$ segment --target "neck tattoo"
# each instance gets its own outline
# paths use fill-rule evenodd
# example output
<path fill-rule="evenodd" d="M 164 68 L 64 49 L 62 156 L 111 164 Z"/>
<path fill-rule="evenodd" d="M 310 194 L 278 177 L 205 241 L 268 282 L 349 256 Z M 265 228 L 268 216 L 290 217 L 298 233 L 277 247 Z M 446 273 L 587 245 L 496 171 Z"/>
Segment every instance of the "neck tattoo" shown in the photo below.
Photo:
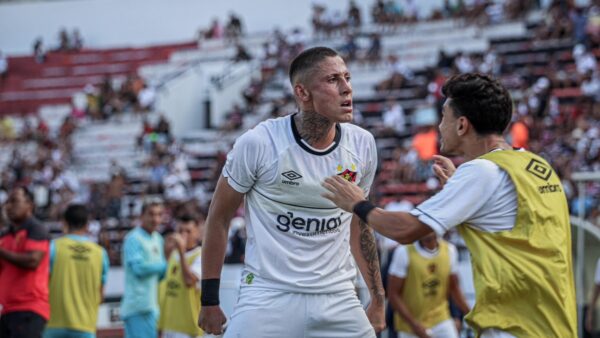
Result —
<path fill-rule="evenodd" d="M 302 139 L 312 146 L 315 146 L 315 144 L 326 139 L 329 131 L 334 124 L 326 118 L 314 112 L 301 112 L 295 116 L 295 120 L 298 131 Z"/>

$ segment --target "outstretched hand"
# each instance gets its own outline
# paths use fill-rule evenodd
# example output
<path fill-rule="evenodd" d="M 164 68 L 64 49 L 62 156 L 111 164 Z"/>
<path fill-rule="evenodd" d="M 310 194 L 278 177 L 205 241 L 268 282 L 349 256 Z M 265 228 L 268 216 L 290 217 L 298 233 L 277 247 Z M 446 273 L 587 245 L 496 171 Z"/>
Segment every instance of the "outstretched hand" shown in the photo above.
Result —
<path fill-rule="evenodd" d="M 321 185 L 329 191 L 321 195 L 330 200 L 345 211 L 352 212 L 354 205 L 359 202 L 365 200 L 364 191 L 355 184 L 348 181 L 337 175 L 326 178 Z"/>
<path fill-rule="evenodd" d="M 439 155 L 433 155 L 434 163 L 432 167 L 435 175 L 440 181 L 443 186 L 447 181 L 454 173 L 456 170 L 456 168 L 450 159 L 446 157 Z"/>

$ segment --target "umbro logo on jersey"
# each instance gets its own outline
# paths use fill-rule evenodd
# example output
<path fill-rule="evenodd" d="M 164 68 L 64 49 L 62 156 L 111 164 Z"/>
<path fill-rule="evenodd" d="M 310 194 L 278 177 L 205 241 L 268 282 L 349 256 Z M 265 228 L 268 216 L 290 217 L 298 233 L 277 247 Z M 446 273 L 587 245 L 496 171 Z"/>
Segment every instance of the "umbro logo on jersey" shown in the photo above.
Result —
<path fill-rule="evenodd" d="M 294 180 L 301 178 L 302 178 L 302 176 L 294 171 L 292 170 L 282 173 L 282 177 L 283 176 L 289 180 L 293 181 Z"/>
<path fill-rule="evenodd" d="M 298 182 L 293 182 L 303 177 L 303 176 L 292 170 L 280 174 L 283 176 L 288 180 L 282 180 L 281 182 L 284 184 L 298 186 L 301 184 Z"/>
<path fill-rule="evenodd" d="M 548 180 L 552 173 L 551 169 L 549 168 L 543 163 L 534 159 L 532 159 L 526 168 L 526 171 L 543 180 Z"/>

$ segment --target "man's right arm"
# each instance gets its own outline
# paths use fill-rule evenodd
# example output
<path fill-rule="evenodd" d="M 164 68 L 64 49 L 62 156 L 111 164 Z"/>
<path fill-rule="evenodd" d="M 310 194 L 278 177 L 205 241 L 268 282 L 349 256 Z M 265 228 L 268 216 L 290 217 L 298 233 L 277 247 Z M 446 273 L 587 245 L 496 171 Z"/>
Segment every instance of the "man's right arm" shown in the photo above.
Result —
<path fill-rule="evenodd" d="M 143 254 L 143 248 L 136 237 L 130 237 L 125 240 L 123 249 L 124 251 L 124 258 L 125 262 L 136 277 L 140 278 L 151 275 L 160 274 L 165 270 L 166 265 L 164 261 L 156 262 L 152 263 L 147 261 Z"/>
<path fill-rule="evenodd" d="M 240 193 L 230 186 L 226 177 L 221 176 L 217 184 L 210 207 L 207 219 L 205 225 L 206 228 L 203 240 L 202 255 L 202 277 L 203 281 L 212 280 L 219 280 L 224 261 L 226 248 L 227 244 L 229 224 L 239 206 L 243 200 L 244 194 Z M 226 319 L 222 311 L 218 305 L 209 306 L 203 305 L 200 314 L 198 321 L 199 326 L 207 333 L 217 335 L 222 333 L 222 325 L 225 323 Z M 209 290 L 202 290 L 203 295 Z"/>

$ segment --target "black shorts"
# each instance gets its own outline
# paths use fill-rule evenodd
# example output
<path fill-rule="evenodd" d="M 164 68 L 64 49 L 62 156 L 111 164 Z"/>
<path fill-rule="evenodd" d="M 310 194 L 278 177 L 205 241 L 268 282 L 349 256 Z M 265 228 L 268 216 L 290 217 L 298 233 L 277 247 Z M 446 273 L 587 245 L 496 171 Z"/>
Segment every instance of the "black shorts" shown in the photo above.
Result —
<path fill-rule="evenodd" d="M 0 338 L 41 338 L 46 324 L 46 319 L 36 313 L 28 311 L 24 311 L 22 312 L 13 312 L 0 315 Z"/>

